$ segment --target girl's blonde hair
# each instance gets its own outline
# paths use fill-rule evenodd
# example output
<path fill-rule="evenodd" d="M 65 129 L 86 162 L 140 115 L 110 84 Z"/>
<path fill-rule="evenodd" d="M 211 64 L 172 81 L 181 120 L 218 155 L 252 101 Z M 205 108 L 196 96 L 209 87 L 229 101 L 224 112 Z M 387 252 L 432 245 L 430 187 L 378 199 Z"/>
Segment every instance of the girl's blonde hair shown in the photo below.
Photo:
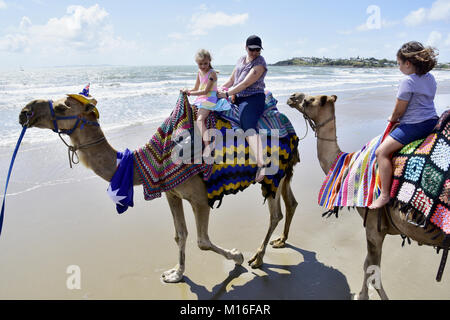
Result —
<path fill-rule="evenodd" d="M 200 61 L 206 59 L 208 59 L 210 62 L 209 66 L 211 69 L 213 68 L 211 64 L 212 58 L 210 52 L 204 49 L 200 49 L 196 54 L 195 59 L 196 61 Z"/>
<path fill-rule="evenodd" d="M 438 54 L 437 50 L 431 47 L 424 47 L 420 42 L 414 41 L 406 43 L 398 50 L 397 57 L 404 62 L 408 61 L 415 66 L 416 70 L 416 74 L 420 76 L 425 74 L 432 70 L 437 64 L 437 58 Z"/>

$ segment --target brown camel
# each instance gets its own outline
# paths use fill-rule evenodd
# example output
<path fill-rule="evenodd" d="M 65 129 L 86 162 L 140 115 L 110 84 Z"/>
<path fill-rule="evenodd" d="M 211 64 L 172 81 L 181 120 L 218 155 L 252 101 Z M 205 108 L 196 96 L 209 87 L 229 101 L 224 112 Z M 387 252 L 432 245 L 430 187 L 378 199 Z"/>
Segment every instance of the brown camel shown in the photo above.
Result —
<path fill-rule="evenodd" d="M 240 265 L 244 259 L 242 254 L 236 249 L 228 250 L 218 247 L 211 242 L 208 235 L 208 228 L 210 208 L 208 204 L 206 187 L 202 178 L 198 174 L 165 194 L 173 216 L 175 228 L 175 240 L 179 248 L 179 258 L 178 263 L 174 268 L 163 273 L 162 277 L 164 282 L 173 283 L 181 281 L 185 270 L 185 249 L 188 232 L 186 225 L 182 202 L 183 199 L 188 201 L 192 207 L 195 216 L 197 232 L 197 245 L 202 250 L 211 250 Z M 72 145 L 71 149 L 78 151 L 80 161 L 88 168 L 92 169 L 97 175 L 109 182 L 112 178 L 116 170 L 116 158 L 117 152 L 107 141 L 100 127 L 88 123 L 81 129 L 78 125 L 70 136 Z M 290 225 L 297 206 L 297 202 L 291 189 L 290 182 L 293 167 L 299 161 L 298 156 L 294 156 L 289 166 L 288 174 L 281 182 L 275 197 L 267 198 L 270 214 L 270 225 L 263 242 L 249 262 L 252 268 L 259 268 L 263 263 L 263 258 L 268 243 L 273 232 L 283 217 L 280 204 L 280 197 L 284 199 L 286 210 L 286 216 L 284 232 L 280 238 L 271 242 L 273 248 L 279 248 L 284 246 L 287 239 Z M 22 110 L 19 119 L 21 126 L 28 122 L 28 127 L 34 127 L 46 129 L 55 129 L 51 114 L 49 101 L 43 100 L 34 100 L 26 105 Z M 94 111 L 95 107 L 90 104 L 83 104 L 69 96 L 53 102 L 54 109 L 56 116 L 62 116 L 66 117 L 77 116 L 93 123 L 97 121 Z M 60 130 L 71 130 L 75 125 L 75 119 L 68 120 L 58 120 L 57 125 Z M 141 185 L 136 167 L 134 172 L 133 185 Z"/>
<path fill-rule="evenodd" d="M 398 209 L 385 207 L 381 210 L 371 210 L 367 212 L 365 208 L 357 208 L 358 212 L 365 221 L 367 246 L 367 254 L 364 265 L 364 279 L 362 289 L 358 297 L 360 299 L 368 299 L 368 281 L 373 279 L 371 273 L 380 268 L 382 249 L 384 239 L 387 234 L 392 235 L 402 235 L 416 241 L 420 244 L 438 247 L 442 246 L 443 233 L 436 240 L 431 240 L 432 235 L 426 233 L 426 229 L 416 227 L 407 221 L 407 216 Z M 308 96 L 302 93 L 295 93 L 288 99 L 287 104 L 301 112 L 309 122 L 317 137 L 317 152 L 320 165 L 325 174 L 329 172 L 335 159 L 341 151 L 337 143 L 335 109 L 335 103 L 338 96 Z M 381 299 L 388 299 L 381 283 L 381 279 L 377 279 L 378 281 L 375 287 Z"/>

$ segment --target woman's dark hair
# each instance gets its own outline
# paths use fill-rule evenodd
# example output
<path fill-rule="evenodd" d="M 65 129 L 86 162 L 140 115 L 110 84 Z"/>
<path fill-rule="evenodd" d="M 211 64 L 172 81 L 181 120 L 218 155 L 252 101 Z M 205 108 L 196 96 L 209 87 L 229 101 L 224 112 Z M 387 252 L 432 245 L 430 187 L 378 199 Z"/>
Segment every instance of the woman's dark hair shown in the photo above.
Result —
<path fill-rule="evenodd" d="M 406 43 L 401 47 L 397 53 L 397 57 L 404 62 L 408 61 L 413 64 L 416 69 L 416 74 L 420 76 L 424 75 L 430 71 L 436 66 L 437 62 L 437 58 L 438 54 L 434 48 L 430 47 L 424 47 L 420 42 L 414 41 Z"/>

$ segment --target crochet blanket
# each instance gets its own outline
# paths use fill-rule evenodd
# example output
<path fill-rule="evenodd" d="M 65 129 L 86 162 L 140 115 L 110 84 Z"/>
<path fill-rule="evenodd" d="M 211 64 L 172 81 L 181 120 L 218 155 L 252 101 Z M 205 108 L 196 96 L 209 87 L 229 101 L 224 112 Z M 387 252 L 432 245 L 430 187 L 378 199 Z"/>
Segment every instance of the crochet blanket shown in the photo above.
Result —
<path fill-rule="evenodd" d="M 318 201 L 319 205 L 325 207 L 330 210 L 336 207 L 365 207 L 370 206 L 375 199 L 379 196 L 381 190 L 380 181 L 376 159 L 375 152 L 387 134 L 383 134 L 373 139 L 357 152 L 353 153 L 340 153 L 334 162 L 319 192 Z"/>
<path fill-rule="evenodd" d="M 170 115 L 157 130 L 149 142 L 142 148 L 134 151 L 134 163 L 138 171 L 144 190 L 144 196 L 145 200 L 150 200 L 161 197 L 161 193 L 170 190 L 174 188 L 196 174 L 202 174 L 205 181 L 210 176 L 212 167 L 204 163 L 188 163 L 173 160 L 172 153 L 179 135 L 187 132 L 193 136 L 195 114 L 186 96 L 180 93 L 176 106 Z M 208 120 L 206 128 L 211 128 L 213 124 Z M 192 142 L 187 139 L 187 143 Z"/>
<path fill-rule="evenodd" d="M 206 163 L 202 161 L 198 162 L 199 153 L 195 151 L 194 124 L 197 109 L 190 106 L 189 102 L 185 96 L 180 95 L 175 108 L 171 114 L 158 129 L 156 133 L 144 147 L 133 152 L 134 164 L 138 170 L 139 176 L 144 188 L 144 196 L 147 201 L 160 197 L 162 192 L 169 191 L 196 174 L 201 174 L 207 186 L 209 206 L 213 207 L 216 201 L 221 201 L 226 194 L 235 194 L 253 184 L 257 169 L 256 165 L 250 163 L 249 155 L 250 151 L 246 139 L 235 139 L 231 142 L 226 140 L 227 130 L 233 131 L 238 129 L 239 118 L 236 106 L 225 114 L 221 112 L 210 112 L 205 125 L 209 129 L 214 128 L 218 130 L 224 138 L 213 157 L 213 162 Z M 266 92 L 266 108 L 258 124 L 258 129 L 267 129 L 267 145 L 264 149 L 272 160 L 271 167 L 276 169 L 274 173 L 266 177 L 262 183 L 263 197 L 274 196 L 281 181 L 286 174 L 291 174 L 292 166 L 298 161 L 298 138 L 291 123 L 276 107 L 277 102 L 270 92 Z M 179 137 L 187 133 L 191 138 L 183 140 L 193 152 L 187 158 L 183 158 L 183 162 L 173 160 L 172 154 Z"/>
<path fill-rule="evenodd" d="M 254 161 L 250 163 L 250 150 L 247 141 L 243 139 L 239 143 L 238 139 L 233 139 L 232 144 L 226 141 L 222 141 L 221 148 L 216 148 L 215 161 L 210 178 L 206 182 L 209 206 L 213 208 L 216 201 L 220 201 L 217 207 L 220 207 L 222 200 L 225 195 L 234 194 L 244 190 L 251 185 L 256 183 L 254 180 L 256 175 L 257 167 Z M 261 183 L 263 196 L 266 198 L 270 196 L 275 197 L 277 190 L 282 179 L 287 175 L 291 176 L 293 166 L 299 161 L 298 148 L 298 144 L 299 140 L 293 129 L 285 127 L 281 128 L 288 134 L 284 137 L 277 137 L 277 139 L 273 139 L 269 132 L 266 136 L 262 135 L 263 145 L 263 150 L 271 159 L 271 165 L 273 172 L 265 176 Z M 216 122 L 216 128 L 225 136 L 227 130 L 232 129 L 231 123 L 218 118 Z M 275 112 L 270 106 L 267 113 L 264 117 L 269 120 Z M 278 123 L 273 118 L 271 124 Z"/>
<path fill-rule="evenodd" d="M 444 232 L 446 236 L 445 242 L 450 246 L 450 178 L 449 174 L 450 160 L 450 109 L 441 116 L 441 118 L 433 133 L 429 135 L 426 139 L 416 141 L 406 146 L 395 155 L 393 159 L 393 180 L 391 192 L 391 197 L 394 201 L 394 204 L 401 205 L 401 210 L 405 212 L 413 213 L 413 222 L 418 225 L 426 228 L 430 222 Z"/>

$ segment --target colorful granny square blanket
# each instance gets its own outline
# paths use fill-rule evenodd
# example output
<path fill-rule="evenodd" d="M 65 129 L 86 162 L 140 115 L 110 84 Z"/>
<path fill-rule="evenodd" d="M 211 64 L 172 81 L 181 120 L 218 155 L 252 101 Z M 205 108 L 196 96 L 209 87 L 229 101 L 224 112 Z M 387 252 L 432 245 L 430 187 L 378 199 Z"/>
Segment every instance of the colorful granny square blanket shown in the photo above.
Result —
<path fill-rule="evenodd" d="M 395 204 L 400 204 L 403 212 L 413 212 L 416 217 L 416 223 L 425 227 L 430 222 L 436 226 L 450 238 L 450 212 L 449 208 L 450 178 L 449 174 L 450 160 L 450 110 L 442 115 L 435 131 L 426 138 L 414 142 L 406 146 L 395 155 L 393 159 L 393 182 L 391 190 L 391 198 L 394 199 Z"/>
<path fill-rule="evenodd" d="M 189 164 L 172 160 L 172 152 L 175 145 L 176 135 L 185 132 L 193 134 L 195 114 L 186 96 L 180 94 L 176 106 L 169 117 L 165 120 L 151 139 L 143 148 L 134 151 L 135 166 L 137 167 L 142 184 L 144 188 L 144 196 L 145 200 L 150 200 L 161 197 L 161 193 L 172 189 L 184 182 L 191 177 L 197 174 L 201 173 L 204 179 L 208 179 L 211 172 L 212 167 L 204 163 L 187 163 Z M 208 122 L 206 127 L 210 128 L 212 124 Z"/>

